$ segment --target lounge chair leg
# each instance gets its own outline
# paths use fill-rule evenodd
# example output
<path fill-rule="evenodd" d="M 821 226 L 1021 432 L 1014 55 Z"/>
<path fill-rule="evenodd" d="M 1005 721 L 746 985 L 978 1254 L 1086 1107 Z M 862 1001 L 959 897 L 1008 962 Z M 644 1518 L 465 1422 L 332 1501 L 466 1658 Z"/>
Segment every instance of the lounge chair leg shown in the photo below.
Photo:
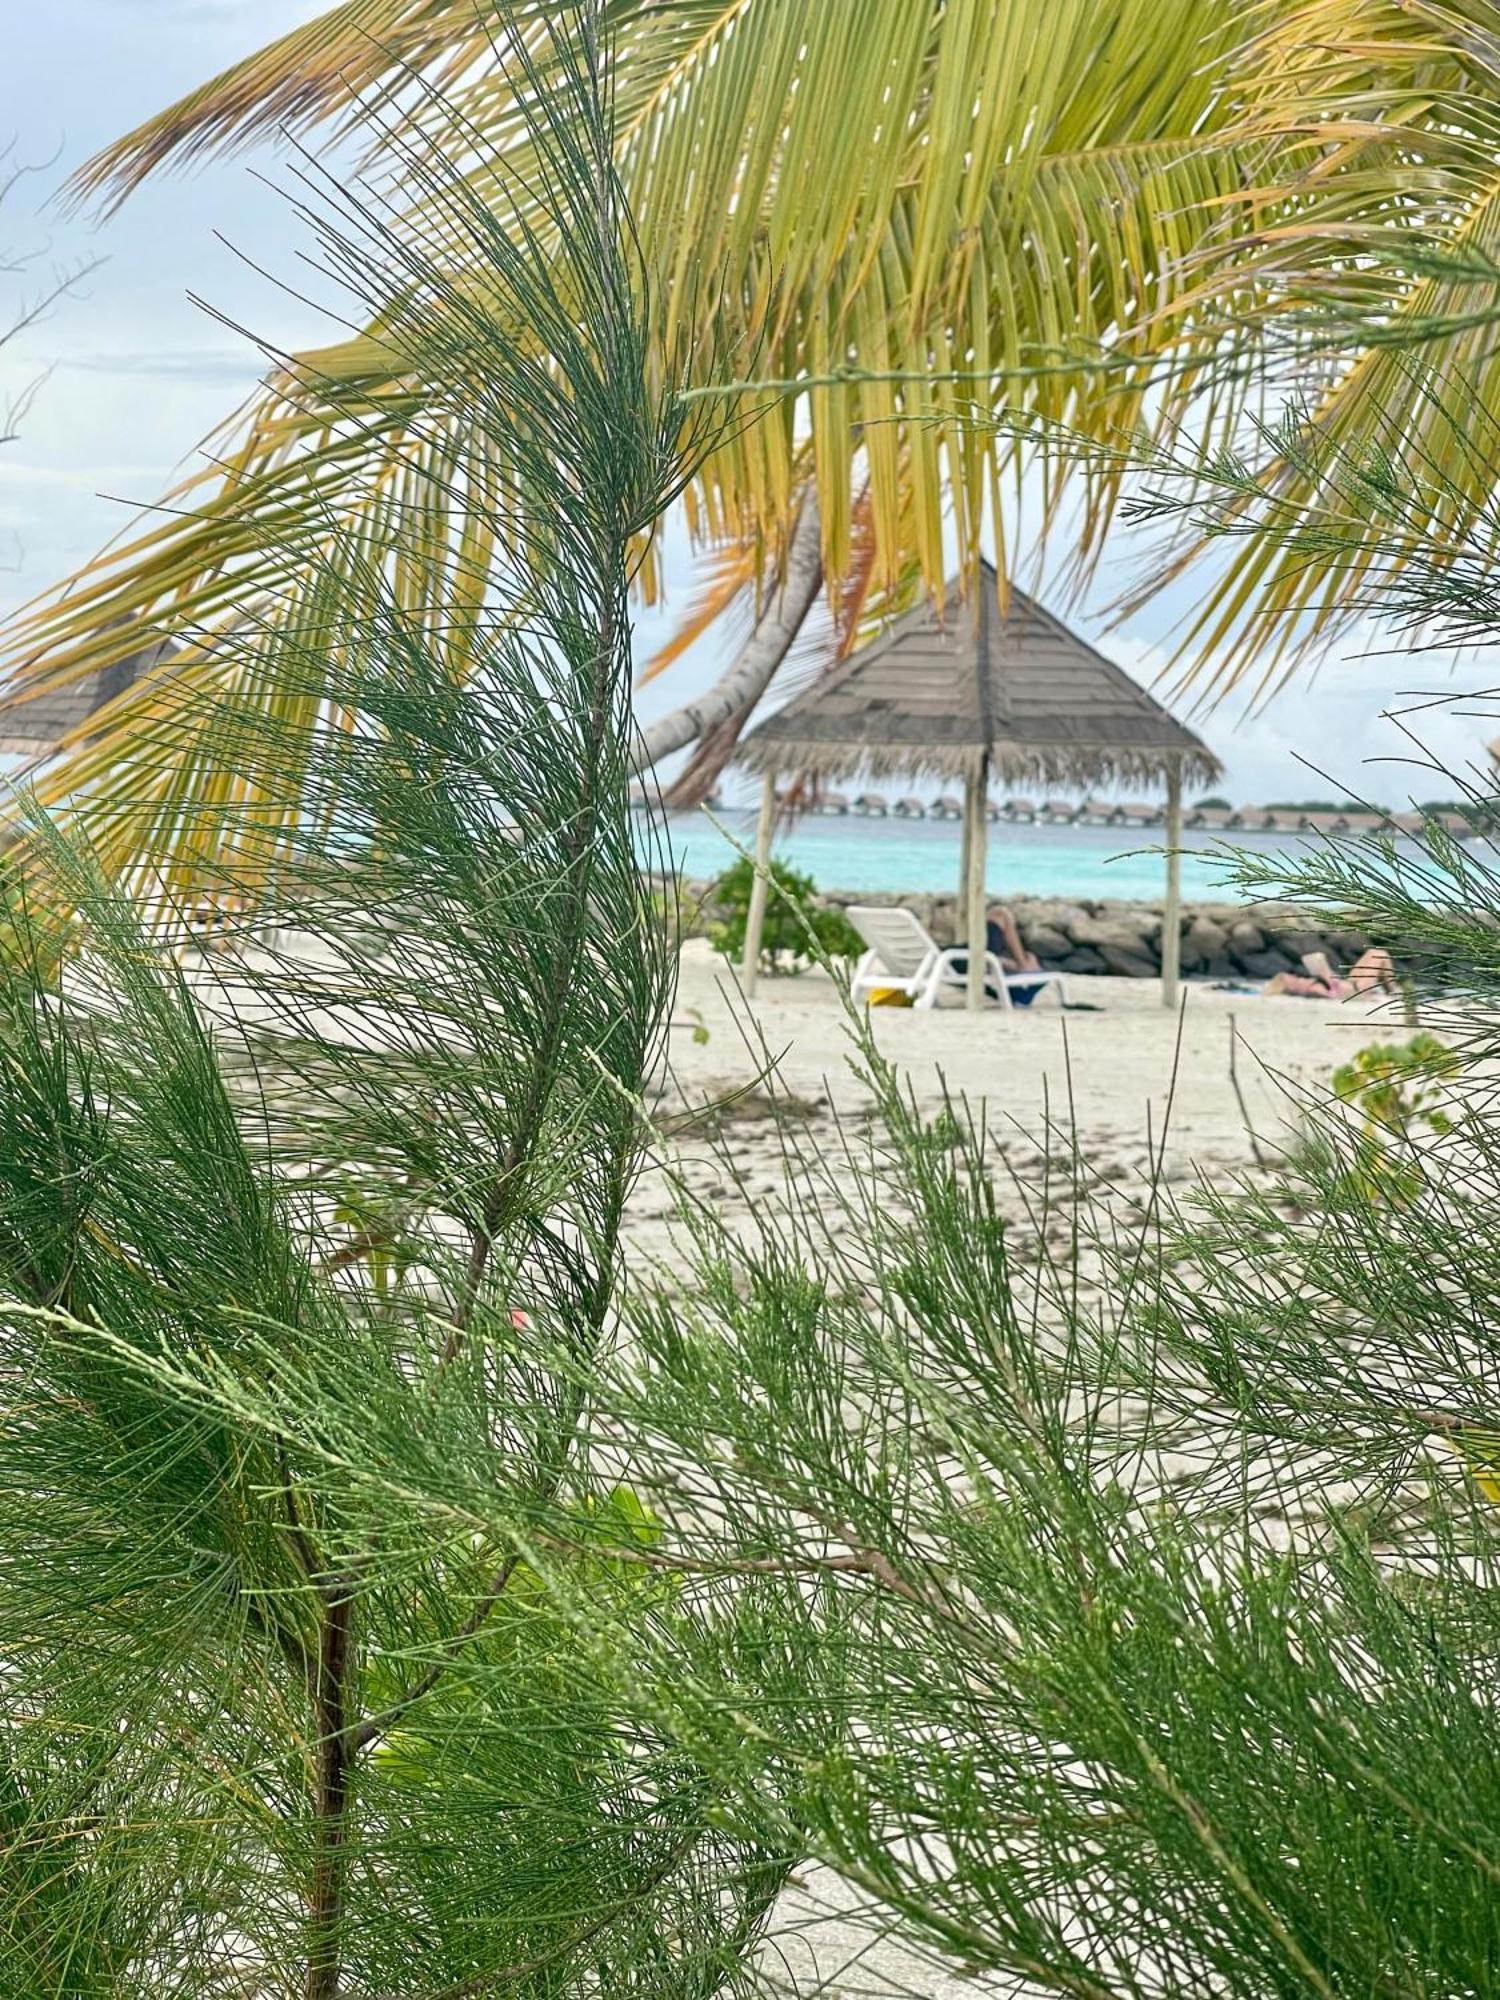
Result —
<path fill-rule="evenodd" d="M 985 963 L 986 985 L 993 985 L 996 989 L 1000 1005 L 1005 1012 L 1013 1011 L 1013 1004 L 1007 982 L 1004 968 L 997 956 L 986 952 Z"/>

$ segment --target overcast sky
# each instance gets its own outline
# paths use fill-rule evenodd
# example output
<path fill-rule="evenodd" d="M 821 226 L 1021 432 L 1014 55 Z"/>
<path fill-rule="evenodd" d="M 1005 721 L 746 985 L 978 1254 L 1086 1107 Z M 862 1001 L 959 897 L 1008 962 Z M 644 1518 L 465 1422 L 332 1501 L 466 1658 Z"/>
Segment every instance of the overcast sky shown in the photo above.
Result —
<path fill-rule="evenodd" d="M 30 269 L 0 277 L 0 325 L 56 271 L 101 258 L 100 267 L 0 356 L 0 396 L 40 379 L 18 441 L 0 449 L 0 614 L 60 578 L 116 533 L 186 465 L 203 437 L 254 389 L 261 363 L 254 349 L 191 303 L 192 292 L 277 345 L 320 338 L 319 322 L 243 261 L 292 276 L 301 234 L 284 201 L 256 175 L 280 170 L 269 148 L 154 181 L 111 217 L 65 215 L 50 200 L 71 169 L 104 143 L 262 42 L 321 11 L 318 0 L 52 0 L 45 7 L 11 9 L 0 76 L 0 142 L 14 138 L 14 158 L 38 165 L 0 212 L 0 266 L 21 252 L 35 255 Z M 1369 769 L 1369 760 L 1400 754 L 1403 742 L 1380 714 L 1414 690 L 1448 694 L 1500 680 L 1494 661 L 1469 657 L 1455 676 L 1441 655 L 1404 660 L 1367 633 L 1255 715 L 1232 705 L 1194 719 L 1228 767 L 1227 791 L 1240 800 L 1312 795 L 1328 788 L 1295 765 L 1298 754 L 1327 769 L 1341 786 L 1390 801 L 1432 794 L 1433 780 L 1399 768 Z M 1150 607 L 1122 630 L 1106 633 L 1098 609 L 1129 572 L 1132 550 L 1118 546 L 1078 624 L 1132 671 L 1149 681 L 1171 652 L 1171 626 L 1192 594 Z M 1450 711 L 1429 711 L 1423 737 L 1449 763 L 1469 761 L 1495 727 Z M 684 662 L 643 705 L 648 713 L 708 680 L 717 662 L 708 645 Z M 674 536 L 670 566 L 679 603 L 688 582 L 687 556 Z M 643 645 L 660 629 L 647 620 Z"/>

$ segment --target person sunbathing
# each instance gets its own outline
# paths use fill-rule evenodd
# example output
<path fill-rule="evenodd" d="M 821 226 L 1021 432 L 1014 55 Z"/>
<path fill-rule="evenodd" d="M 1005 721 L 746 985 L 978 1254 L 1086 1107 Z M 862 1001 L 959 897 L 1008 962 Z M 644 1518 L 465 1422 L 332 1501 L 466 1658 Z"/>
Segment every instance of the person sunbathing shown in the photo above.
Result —
<path fill-rule="evenodd" d="M 1000 961 L 1003 970 L 1009 973 L 1041 970 L 1039 958 L 1025 947 L 1013 915 L 1006 906 L 994 905 L 987 911 L 986 940 L 988 951 Z"/>
<path fill-rule="evenodd" d="M 986 912 L 986 952 L 998 961 L 1007 978 L 1009 996 L 1013 1005 L 1026 1006 L 1034 999 L 1043 982 L 1033 984 L 1014 976 L 1042 972 L 1040 961 L 1024 944 L 1013 914 L 1004 906 L 994 905 Z M 960 973 L 967 972 L 967 955 L 961 950 L 952 960 L 953 971 Z M 990 999 L 997 1000 L 1001 997 L 992 983 L 987 983 L 986 992 Z"/>
<path fill-rule="evenodd" d="M 1034 972 L 1040 974 L 1042 970 L 1039 958 L 1025 946 L 1012 912 L 1004 906 L 994 905 L 987 911 L 986 944 L 988 952 L 996 958 L 1006 974 L 1009 997 L 1013 1006 L 1028 1006 L 1042 989 L 1042 982 L 1030 983 L 1018 975 Z M 990 998 L 1000 998 L 991 986 L 986 988 Z"/>
<path fill-rule="evenodd" d="M 1388 951 L 1378 947 L 1365 950 L 1342 976 L 1336 972 L 1325 953 L 1316 950 L 1302 956 L 1305 973 L 1279 972 L 1261 988 L 1264 994 L 1327 999 L 1341 1001 L 1356 995 L 1397 990 L 1394 968 Z"/>

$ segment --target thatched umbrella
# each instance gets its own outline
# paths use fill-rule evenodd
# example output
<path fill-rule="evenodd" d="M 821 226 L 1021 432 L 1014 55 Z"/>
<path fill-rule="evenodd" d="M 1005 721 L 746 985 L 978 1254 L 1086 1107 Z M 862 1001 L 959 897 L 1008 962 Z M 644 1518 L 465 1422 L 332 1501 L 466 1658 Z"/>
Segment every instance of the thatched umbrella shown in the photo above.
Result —
<path fill-rule="evenodd" d="M 1178 975 L 1179 846 L 1183 782 L 1210 785 L 1221 770 L 1208 748 L 1124 672 L 1015 587 L 1002 614 L 995 571 L 986 564 L 973 591 L 951 583 L 940 608 L 925 601 L 745 736 L 738 760 L 765 779 L 758 835 L 758 875 L 747 927 L 743 977 L 752 991 L 758 960 L 778 772 L 794 770 L 832 781 L 866 769 L 876 776 L 910 774 L 965 780 L 962 895 L 967 912 L 969 1006 L 982 1007 L 987 791 L 992 773 L 1008 784 L 1064 785 L 1084 791 L 1117 783 L 1166 788 L 1166 900 L 1162 946 L 1164 1004 L 1174 1005 Z"/>
<path fill-rule="evenodd" d="M 65 747 L 87 739 L 93 719 L 136 684 L 158 670 L 177 650 L 170 640 L 153 636 L 137 649 L 102 668 L 92 670 L 65 684 L 39 687 L 34 693 L 23 677 L 0 690 L 0 753 L 21 755 L 31 763 L 44 762 Z"/>

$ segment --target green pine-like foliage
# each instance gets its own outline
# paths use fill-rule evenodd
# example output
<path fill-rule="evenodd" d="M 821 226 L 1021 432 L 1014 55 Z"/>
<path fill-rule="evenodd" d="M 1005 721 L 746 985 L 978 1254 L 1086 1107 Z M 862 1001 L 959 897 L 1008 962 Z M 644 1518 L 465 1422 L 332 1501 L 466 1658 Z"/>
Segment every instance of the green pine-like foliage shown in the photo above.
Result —
<path fill-rule="evenodd" d="M 673 986 L 668 944 L 637 865 L 628 799 L 629 579 L 645 539 L 714 436 L 712 408 L 677 401 L 610 161 L 608 66 L 592 5 L 556 9 L 544 88 L 523 45 L 537 144 L 524 187 L 488 158 L 485 200 L 418 137 L 396 131 L 415 214 L 443 236 L 443 255 L 370 192 L 308 177 L 303 200 L 326 270 L 369 308 L 450 421 L 491 445 L 492 487 L 471 486 L 440 598 L 348 540 L 269 640 L 246 605 L 247 701 L 205 723 L 185 693 L 178 722 L 235 771 L 238 730 L 255 729 L 257 754 L 308 776 L 293 832 L 248 788 L 188 833 L 203 886 L 185 907 L 126 901 L 76 834 L 36 817 L 15 852 L 0 982 L 0 1318 L 5 1328 L 5 1419 L 0 1431 L 0 1993 L 67 2000 L 130 1996 L 697 1996 L 731 1989 L 788 1861 L 770 1822 L 718 1814 L 719 1778 L 657 1722 L 623 1660 L 600 1652 L 574 1601 L 696 1659 L 702 1615 L 666 1578 L 627 1560 L 660 1534 L 621 1462 L 602 1469 L 583 1455 L 596 1373 L 618 1332 L 619 1222 L 646 1144 L 640 1108 Z M 459 619 L 478 673 L 456 675 L 448 644 Z"/>
<path fill-rule="evenodd" d="M 1434 829 L 1423 849 L 1428 881 L 1451 901 L 1407 900 L 1376 869 L 1381 847 L 1339 861 L 1338 889 L 1447 981 L 1467 938 L 1469 998 L 1442 1007 L 1442 1104 L 1369 1130 L 1327 1085 L 1288 1094 L 1272 1165 L 1203 1189 L 1102 1185 L 1060 1125 L 1048 1175 L 1013 1183 L 979 1106 L 921 1115 L 865 1030 L 850 1026 L 875 1109 L 829 1153 L 785 1119 L 786 1187 L 745 1229 L 695 1207 L 682 1224 L 694 1254 L 653 1297 L 633 1295 L 634 1359 L 611 1396 L 612 1422 L 647 1440 L 631 1479 L 661 1528 L 647 1558 L 705 1609 L 745 1579 L 781 1593 L 771 1614 L 787 1656 L 823 1664 L 801 1705 L 674 1682 L 670 1659 L 657 1656 L 677 1732 L 709 1765 L 739 1770 L 738 1796 L 774 1813 L 764 1771 L 788 1765 L 802 1775 L 783 1833 L 833 1869 L 878 1930 L 894 1924 L 950 1962 L 911 1990 L 935 1992 L 955 1964 L 992 1975 L 994 1992 L 1134 2000 L 1480 1996 L 1492 1993 L 1499 1946 L 1500 1413 L 1495 1376 L 1500 1301 L 1500 1143 L 1493 1090 L 1500 879 Z"/>
<path fill-rule="evenodd" d="M 247 784 L 176 830 L 199 859 L 193 900 L 178 908 L 147 878 L 128 902 L 75 829 L 35 817 L 11 859 L 0 971 L 0 1690 L 0 1993 L 61 1999 L 686 2000 L 768 1991 L 776 1965 L 755 1952 L 794 1864 L 821 1860 L 881 1924 L 1008 1991 L 1096 2000 L 1480 2000 L 1500 1964 L 1500 1539 L 1500 1137 L 1493 1114 L 1500 877 L 1436 825 L 1415 850 L 1376 837 L 1314 851 L 1294 886 L 1382 934 L 1445 1004 L 1441 1104 L 1375 1123 L 1391 1171 L 1371 1189 L 1368 1089 L 1287 1099 L 1293 1142 L 1273 1169 L 1180 1197 L 1097 1188 L 1064 1129 L 1020 1230 L 996 1196 L 1004 1166 L 976 1106 L 922 1116 L 863 1024 L 850 1037 L 875 1113 L 829 1146 L 786 1119 L 784 1189 L 738 1228 L 683 1193 L 680 1257 L 664 1272 L 623 1270 L 621 1216 L 653 1140 L 646 1103 L 672 991 L 671 952 L 631 828 L 627 585 L 643 539 L 717 436 L 712 399 L 676 396 L 610 163 L 608 64 L 591 5 L 559 7 L 545 58 L 518 43 L 539 165 L 505 204 L 506 158 L 486 159 L 483 201 L 420 140 L 399 135 L 419 223 L 310 174 L 305 199 L 325 260 L 443 415 L 491 450 L 434 592 L 429 521 L 382 522 L 378 546 L 422 543 L 411 567 L 345 540 L 294 608 L 245 605 L 244 703 L 175 717 L 225 769 L 299 773 L 295 822 Z M 1485 551 L 1423 571 L 1415 538 L 1410 593 L 1391 610 L 1459 620 Z M 1390 463 L 1364 527 L 1404 536 L 1442 482 Z"/>
<path fill-rule="evenodd" d="M 803 1777 L 783 1827 L 866 1901 L 867 1914 L 1004 1993 L 1096 2000 L 1479 2000 L 1497 1990 L 1500 1862 L 1500 1134 L 1493 1081 L 1500 1058 L 1500 870 L 1492 847 L 1433 818 L 1414 840 L 1376 833 L 1237 863 L 1246 893 L 1286 898 L 1385 940 L 1412 980 L 1366 1049 L 1316 1085 L 1283 1085 L 1283 1121 L 1240 1177 L 1179 1188 L 1154 1172 L 1138 1190 L 1099 1183 L 1065 1118 L 1050 1132 L 1047 1170 L 1014 1176 L 997 1141 L 1005 1110 L 952 1101 L 928 1117 L 857 1017 L 850 1050 L 874 1104 L 832 1150 L 785 1119 L 786 1187 L 743 1228 L 685 1207 L 692 1260 L 631 1307 L 637 1340 L 611 1419 L 651 1441 L 632 1477 L 661 1528 L 649 1562 L 684 1579 L 685 1601 L 722 1601 L 730 1579 L 778 1580 L 787 1653 L 824 1666 L 800 1708 L 676 1687 L 675 1727 L 709 1764 L 740 1766 L 739 1796 L 774 1813 L 763 1772 L 789 1765 Z M 1449 537 L 1450 474 L 1392 451 L 1378 473 L 1328 452 L 1320 507 L 1233 529 L 1341 542 L 1353 567 L 1384 553 L 1407 567 L 1370 596 L 1371 614 L 1466 645 L 1494 639 L 1491 527 Z M 1442 770 L 1421 748 L 1421 709 L 1400 722 L 1413 787 L 1452 795 L 1478 836 L 1500 807 L 1492 773 Z M 1211 466 L 1182 504 L 1215 508 L 1240 482 Z M 1481 657 L 1462 706 L 1494 728 Z M 1495 427 L 1481 412 L 1455 447 L 1468 467 Z"/>

